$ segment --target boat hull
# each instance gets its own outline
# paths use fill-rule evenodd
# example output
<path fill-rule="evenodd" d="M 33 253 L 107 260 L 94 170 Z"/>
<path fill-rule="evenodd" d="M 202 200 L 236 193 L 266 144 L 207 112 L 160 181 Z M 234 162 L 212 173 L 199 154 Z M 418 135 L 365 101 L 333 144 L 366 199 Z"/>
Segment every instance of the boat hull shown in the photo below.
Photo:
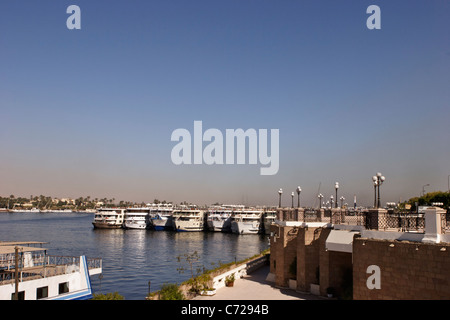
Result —
<path fill-rule="evenodd" d="M 141 230 L 146 229 L 146 224 L 144 223 L 145 224 L 139 223 L 126 223 L 123 225 L 124 229 L 137 229 Z"/>
<path fill-rule="evenodd" d="M 170 230 L 174 229 L 172 227 L 173 225 L 171 216 L 167 218 L 155 218 L 151 220 L 151 228 L 152 228 L 156 231 L 161 231 Z"/>
<path fill-rule="evenodd" d="M 207 226 L 208 230 L 215 232 L 231 232 L 231 222 L 230 224 L 229 220 L 221 221 L 214 221 L 208 220 L 207 222 Z"/>
<path fill-rule="evenodd" d="M 196 222 L 184 221 L 176 221 L 175 224 L 175 230 L 179 232 L 195 232 L 202 231 L 204 230 L 204 226 L 202 222 L 194 221 Z"/>
<path fill-rule="evenodd" d="M 236 222 L 232 222 L 231 227 L 233 233 L 240 234 L 257 234 L 260 232 L 260 228 L 259 223 L 254 223 Z"/>
<path fill-rule="evenodd" d="M 122 225 L 120 224 L 113 224 L 102 222 L 94 222 L 92 223 L 94 227 L 94 228 L 101 229 L 118 229 L 122 227 Z"/>

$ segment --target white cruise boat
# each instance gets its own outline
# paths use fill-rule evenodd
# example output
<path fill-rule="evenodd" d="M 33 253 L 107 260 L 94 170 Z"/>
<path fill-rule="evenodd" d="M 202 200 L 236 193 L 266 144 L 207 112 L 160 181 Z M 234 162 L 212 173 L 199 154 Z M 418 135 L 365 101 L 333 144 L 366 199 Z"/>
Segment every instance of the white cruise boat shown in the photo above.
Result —
<path fill-rule="evenodd" d="M 95 228 L 102 228 L 115 229 L 123 227 L 124 217 L 126 209 L 120 208 L 99 208 L 95 214 L 94 219 L 92 223 Z"/>
<path fill-rule="evenodd" d="M 123 227 L 126 229 L 146 229 L 147 227 L 147 222 L 149 221 L 151 208 L 149 207 L 130 208 L 132 207 L 125 209 Z"/>
<path fill-rule="evenodd" d="M 246 209 L 242 210 L 238 210 L 233 212 L 231 223 L 231 229 L 233 233 L 240 234 L 257 234 L 261 232 L 261 223 L 263 211 L 254 209 Z"/>
<path fill-rule="evenodd" d="M 204 225 L 205 215 L 203 210 L 194 209 L 190 208 L 178 208 L 173 210 L 173 226 L 176 231 L 204 231 Z"/>
<path fill-rule="evenodd" d="M 276 210 L 266 210 L 264 213 L 264 230 L 265 234 L 270 234 L 270 226 L 275 222 L 276 218 Z"/>
<path fill-rule="evenodd" d="M 208 209 L 207 214 L 207 219 L 206 221 L 208 230 L 216 232 L 231 232 L 231 223 L 232 209 L 225 207 L 213 207 Z"/>
<path fill-rule="evenodd" d="M 84 256 L 72 257 L 47 255 L 47 249 L 41 247 L 43 242 L 28 241 L 26 242 L 0 242 L 0 300 L 83 300 L 93 298 L 90 276 L 102 273 L 102 260 L 98 258 L 89 259 Z"/>
<path fill-rule="evenodd" d="M 173 229 L 173 209 L 172 204 L 160 204 L 153 208 L 152 209 L 152 216 L 150 222 L 151 223 L 150 227 L 157 231 L 169 230 Z"/>

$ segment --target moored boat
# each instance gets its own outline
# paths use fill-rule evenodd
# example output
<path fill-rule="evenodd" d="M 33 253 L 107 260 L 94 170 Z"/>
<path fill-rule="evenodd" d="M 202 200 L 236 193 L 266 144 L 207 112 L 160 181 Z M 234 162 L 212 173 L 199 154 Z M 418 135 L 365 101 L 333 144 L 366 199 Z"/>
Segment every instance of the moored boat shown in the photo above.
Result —
<path fill-rule="evenodd" d="M 146 229 L 150 213 L 150 209 L 149 207 L 145 207 L 133 208 L 130 207 L 125 210 L 124 217 L 123 227 L 126 229 Z"/>
<path fill-rule="evenodd" d="M 218 207 L 211 207 L 207 212 L 207 217 L 206 221 L 207 225 L 207 229 L 210 231 L 219 232 L 231 232 L 231 222 L 232 210 L 229 208 L 220 206 Z"/>
<path fill-rule="evenodd" d="M 152 228 L 157 231 L 169 230 L 173 229 L 173 209 L 172 204 L 160 204 L 153 208 L 152 209 L 152 216 L 150 222 L 150 228 Z"/>
<path fill-rule="evenodd" d="M 98 228 L 115 229 L 123 227 L 124 217 L 126 209 L 120 208 L 99 208 L 95 214 L 94 219 L 92 223 L 94 228 Z"/>
<path fill-rule="evenodd" d="M 234 211 L 232 216 L 231 225 L 231 229 L 233 233 L 240 234 L 257 234 L 261 232 L 261 228 L 262 212 L 261 210 L 253 209 L 243 209 L 245 210 Z"/>
<path fill-rule="evenodd" d="M 266 210 L 264 213 L 264 230 L 265 234 L 270 234 L 270 226 L 275 222 L 276 216 L 276 211 L 274 210 Z"/>
<path fill-rule="evenodd" d="M 204 231 L 204 224 L 205 216 L 204 211 L 192 208 L 185 208 L 181 207 L 173 210 L 173 226 L 176 231 Z"/>

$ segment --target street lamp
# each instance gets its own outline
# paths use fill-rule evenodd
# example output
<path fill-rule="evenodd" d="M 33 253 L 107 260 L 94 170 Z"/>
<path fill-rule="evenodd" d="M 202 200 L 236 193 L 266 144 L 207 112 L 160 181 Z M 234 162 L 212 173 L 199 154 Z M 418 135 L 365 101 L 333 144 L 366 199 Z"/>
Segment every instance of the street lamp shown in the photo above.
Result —
<path fill-rule="evenodd" d="M 322 207 L 322 198 L 324 197 L 323 194 L 320 193 L 318 196 L 319 200 L 319 209 L 323 208 Z"/>
<path fill-rule="evenodd" d="M 296 190 L 297 191 L 298 199 L 298 208 L 300 208 L 300 198 L 301 188 L 299 185 Z"/>
<path fill-rule="evenodd" d="M 337 208 L 337 199 L 338 201 L 337 191 L 339 187 L 339 183 L 337 182 L 335 182 L 336 197 L 335 208 Z"/>
<path fill-rule="evenodd" d="M 427 184 L 423 186 L 422 189 L 422 196 L 426 195 L 425 194 L 425 188 L 426 186 L 430 186 L 430 184 Z"/>
<path fill-rule="evenodd" d="M 372 177 L 373 182 L 374 186 L 375 194 L 374 206 L 375 208 L 379 208 L 381 206 L 380 189 L 381 184 L 385 181 L 385 177 L 379 172 L 376 174 L 377 175 Z M 378 200 L 376 193 L 378 187 Z"/>
<path fill-rule="evenodd" d="M 376 189 L 378 183 L 377 182 L 377 177 L 375 176 L 372 177 L 374 188 L 374 208 L 378 207 L 377 206 L 377 202 Z"/>
<path fill-rule="evenodd" d="M 330 205 L 331 203 L 330 209 L 334 208 L 333 207 L 333 204 L 334 198 L 332 194 L 330 197 Z"/>
<path fill-rule="evenodd" d="M 292 201 L 292 208 L 294 208 L 294 192 L 291 193 Z"/>
<path fill-rule="evenodd" d="M 341 209 L 343 206 L 343 201 L 346 199 L 342 196 L 340 197 L 341 205 Z"/>
<path fill-rule="evenodd" d="M 281 209 L 281 196 L 283 192 L 281 187 L 278 192 L 279 194 L 279 206 Z"/>

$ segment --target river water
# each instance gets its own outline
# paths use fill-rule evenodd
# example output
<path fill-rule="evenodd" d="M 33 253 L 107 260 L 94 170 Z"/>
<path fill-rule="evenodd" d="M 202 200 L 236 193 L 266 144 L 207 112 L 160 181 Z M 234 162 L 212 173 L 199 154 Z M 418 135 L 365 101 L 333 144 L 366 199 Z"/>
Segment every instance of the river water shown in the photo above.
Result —
<path fill-rule="evenodd" d="M 96 275 L 91 278 L 94 293 L 102 293 L 117 292 L 127 300 L 143 300 L 149 291 L 149 281 L 151 291 L 159 290 L 163 283 L 180 283 L 190 278 L 190 270 L 180 273 L 177 269 L 181 267 L 187 269 L 187 265 L 178 261 L 177 257 L 197 252 L 200 258 L 198 266 L 212 269 L 220 263 L 225 263 L 242 260 L 259 253 L 269 247 L 267 235 L 242 235 L 214 232 L 185 232 L 142 230 L 104 229 L 94 229 L 92 225 L 93 214 L 81 213 L 0 213 L 0 241 L 38 241 L 49 242 L 42 246 L 49 249 L 48 254 L 53 255 L 76 256 L 84 255 L 90 258 L 103 258 L 103 275 Z"/>

